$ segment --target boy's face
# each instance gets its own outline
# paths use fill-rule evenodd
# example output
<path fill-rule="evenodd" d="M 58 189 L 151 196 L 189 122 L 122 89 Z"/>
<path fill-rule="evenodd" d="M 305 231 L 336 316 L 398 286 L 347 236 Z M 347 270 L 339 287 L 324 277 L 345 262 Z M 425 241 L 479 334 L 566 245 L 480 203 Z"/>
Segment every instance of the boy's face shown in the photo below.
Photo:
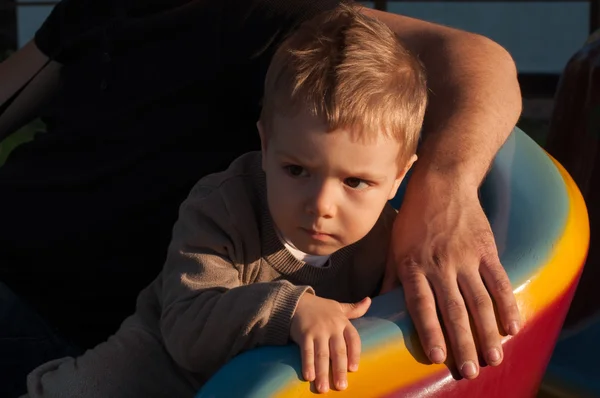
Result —
<path fill-rule="evenodd" d="M 398 165 L 397 158 L 400 148 L 399 143 L 380 134 L 377 140 L 365 142 L 354 140 L 348 131 L 340 130 L 329 132 L 325 123 L 313 116 L 301 113 L 293 117 L 275 116 L 267 135 L 259 121 L 258 125 L 262 141 L 263 169 L 266 174 L 268 203 L 272 217 L 280 232 L 300 250 L 313 255 L 328 255 L 363 238 L 373 227 L 387 201 L 394 197 L 405 173 L 415 160 L 416 156 L 401 170 Z"/>

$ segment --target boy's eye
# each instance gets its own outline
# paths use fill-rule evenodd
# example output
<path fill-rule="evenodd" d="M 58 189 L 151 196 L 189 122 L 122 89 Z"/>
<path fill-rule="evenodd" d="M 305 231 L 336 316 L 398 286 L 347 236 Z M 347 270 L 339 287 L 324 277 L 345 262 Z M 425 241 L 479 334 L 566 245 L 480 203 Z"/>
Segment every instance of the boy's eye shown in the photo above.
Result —
<path fill-rule="evenodd" d="M 352 177 L 351 177 L 344 180 L 344 183 L 351 188 L 355 189 L 360 190 L 367 188 L 369 185 L 368 183 L 358 178 Z"/>
<path fill-rule="evenodd" d="M 306 172 L 304 168 L 300 166 L 296 165 L 288 165 L 283 168 L 288 172 L 288 174 L 294 177 L 301 177 L 306 175 Z"/>

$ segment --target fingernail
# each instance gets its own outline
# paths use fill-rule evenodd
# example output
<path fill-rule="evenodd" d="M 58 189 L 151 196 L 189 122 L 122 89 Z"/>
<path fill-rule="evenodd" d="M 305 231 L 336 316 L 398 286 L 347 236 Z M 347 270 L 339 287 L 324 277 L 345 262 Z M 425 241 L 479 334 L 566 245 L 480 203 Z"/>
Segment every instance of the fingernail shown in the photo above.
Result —
<path fill-rule="evenodd" d="M 509 324 L 508 333 L 511 335 L 516 335 L 519 331 L 519 326 L 518 322 L 514 321 Z"/>
<path fill-rule="evenodd" d="M 432 362 L 437 363 L 442 363 L 445 359 L 445 354 L 441 347 L 434 347 L 430 352 L 429 357 Z"/>
<path fill-rule="evenodd" d="M 467 378 L 475 376 L 477 372 L 477 369 L 475 365 L 472 361 L 467 361 L 462 365 L 461 370 L 462 374 Z"/>
<path fill-rule="evenodd" d="M 338 383 L 338 388 L 339 390 L 343 390 L 347 388 L 348 384 L 346 380 L 343 380 Z"/>
<path fill-rule="evenodd" d="M 495 363 L 499 361 L 500 361 L 501 357 L 499 350 L 495 348 L 491 349 L 490 349 L 488 353 L 488 361 L 491 363 Z"/>
<path fill-rule="evenodd" d="M 354 372 L 358 371 L 358 364 L 350 364 L 348 369 L 350 370 L 348 371 Z"/>
<path fill-rule="evenodd" d="M 329 386 L 328 385 L 324 383 L 320 383 L 317 388 L 318 388 L 319 392 L 324 393 L 328 392 L 329 388 Z"/>
<path fill-rule="evenodd" d="M 310 371 L 305 374 L 305 379 L 306 381 L 310 381 L 314 380 L 314 375 L 313 377 L 312 371 L 311 373 Z"/>

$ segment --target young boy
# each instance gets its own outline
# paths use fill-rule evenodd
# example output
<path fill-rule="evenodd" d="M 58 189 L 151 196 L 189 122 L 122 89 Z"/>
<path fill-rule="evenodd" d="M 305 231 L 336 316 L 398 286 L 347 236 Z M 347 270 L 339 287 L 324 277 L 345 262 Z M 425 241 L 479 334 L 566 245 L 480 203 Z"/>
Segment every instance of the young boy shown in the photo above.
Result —
<path fill-rule="evenodd" d="M 300 27 L 277 51 L 267 73 L 262 113 L 258 125 L 263 151 L 241 156 L 226 171 L 201 178 L 181 207 L 164 269 L 157 279 L 139 295 L 136 313 L 125 321 L 118 332 L 107 341 L 77 359 L 67 358 L 47 363 L 29 374 L 28 389 L 30 397 L 133 397 L 192 396 L 215 371 L 240 352 L 262 345 L 283 345 L 292 340 L 300 346 L 304 379 L 315 382 L 318 392 L 347 388 L 346 372 L 358 370 L 360 339 L 350 320 L 365 314 L 383 276 L 388 243 L 395 212 L 388 203 L 413 162 L 427 99 L 425 75 L 420 62 L 407 52 L 384 24 L 366 17 L 347 5 L 320 15 Z M 330 361 L 335 385 L 328 386 Z"/>

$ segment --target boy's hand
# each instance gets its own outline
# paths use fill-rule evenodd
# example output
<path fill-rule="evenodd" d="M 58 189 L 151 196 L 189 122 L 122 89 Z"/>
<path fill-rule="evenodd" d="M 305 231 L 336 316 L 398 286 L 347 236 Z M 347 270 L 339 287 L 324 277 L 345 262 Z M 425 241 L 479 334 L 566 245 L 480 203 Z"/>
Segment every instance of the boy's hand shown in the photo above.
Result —
<path fill-rule="evenodd" d="M 326 393 L 329 389 L 329 370 L 331 358 L 334 385 L 336 389 L 341 390 L 347 388 L 347 370 L 354 371 L 358 369 L 361 347 L 360 336 L 349 320 L 363 316 L 369 308 L 371 301 L 368 297 L 355 304 L 340 303 L 336 301 L 322 298 L 306 293 L 300 299 L 292 319 L 290 336 L 300 347 L 302 359 L 302 369 L 303 377 L 308 381 L 314 381 L 318 393 Z"/>
<path fill-rule="evenodd" d="M 501 340 L 493 304 L 497 306 L 499 323 L 507 334 L 515 335 L 521 326 L 519 312 L 509 279 L 499 260 L 498 253 L 490 225 L 481 207 L 476 188 L 463 190 L 457 188 L 455 182 L 451 181 L 454 187 L 442 184 L 432 186 L 426 184 L 414 185 L 412 191 L 406 191 L 405 199 L 395 221 L 386 276 L 382 292 L 388 291 L 395 287 L 399 279 L 403 287 L 409 312 L 414 322 L 425 353 L 433 363 L 440 363 L 446 360 L 446 345 L 436 310 L 436 302 L 442 316 L 457 367 L 463 376 L 468 379 L 476 378 L 480 370 L 474 336 L 476 331 L 482 356 L 490 366 L 500 365 L 503 358 Z M 469 312 L 472 317 L 475 330 L 471 330 Z"/>

